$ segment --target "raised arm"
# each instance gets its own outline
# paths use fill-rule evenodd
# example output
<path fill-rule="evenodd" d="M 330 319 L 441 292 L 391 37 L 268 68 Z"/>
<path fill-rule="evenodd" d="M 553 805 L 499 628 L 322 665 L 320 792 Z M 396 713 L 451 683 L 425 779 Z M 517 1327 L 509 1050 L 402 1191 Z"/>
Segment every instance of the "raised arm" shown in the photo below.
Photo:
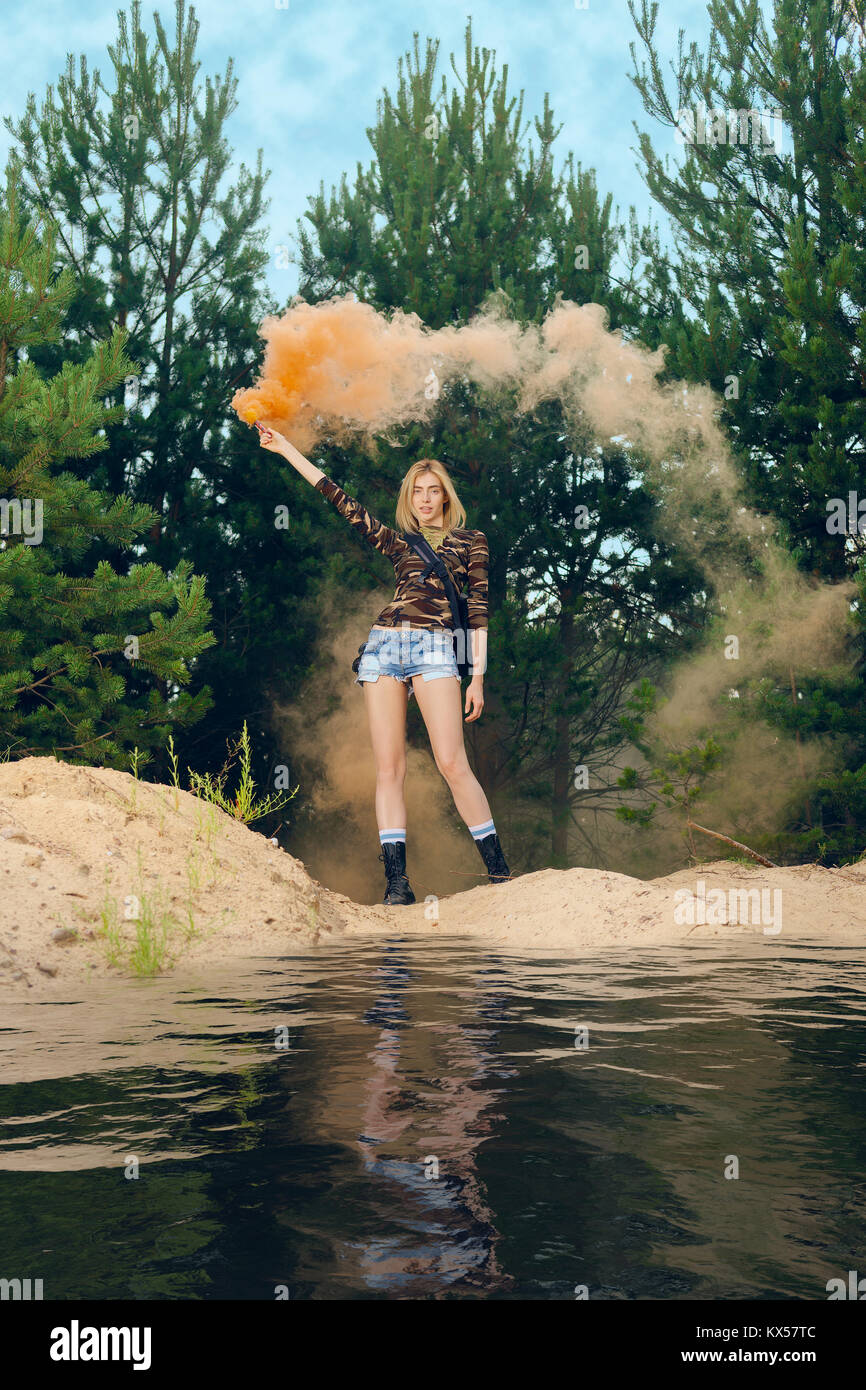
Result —
<path fill-rule="evenodd" d="M 322 470 L 312 463 L 284 436 L 277 431 L 256 425 L 259 430 L 261 447 L 267 450 L 281 455 L 309 482 L 314 486 L 318 485 L 319 481 L 326 476 Z"/>
<path fill-rule="evenodd" d="M 309 461 L 283 436 L 276 431 L 262 430 L 260 434 L 260 442 L 263 448 L 279 453 L 290 462 L 301 475 L 321 492 L 365 539 L 375 548 L 391 558 L 405 543 L 396 531 L 380 522 L 359 503 L 347 494 L 320 469 Z"/>

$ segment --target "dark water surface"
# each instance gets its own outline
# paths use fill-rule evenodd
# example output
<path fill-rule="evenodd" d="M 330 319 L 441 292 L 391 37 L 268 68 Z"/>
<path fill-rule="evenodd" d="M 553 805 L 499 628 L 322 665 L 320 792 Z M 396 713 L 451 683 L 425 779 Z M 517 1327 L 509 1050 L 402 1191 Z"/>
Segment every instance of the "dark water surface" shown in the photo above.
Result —
<path fill-rule="evenodd" d="M 866 1269 L 864 954 L 849 949 L 761 942 L 617 951 L 578 961 L 492 951 L 447 938 L 433 944 L 396 937 L 182 978 L 107 985 L 87 1001 L 14 1003 L 0 1014 L 0 1277 L 43 1278 L 45 1298 L 273 1299 L 279 1285 L 294 1299 L 492 1298 L 573 1299 L 580 1284 L 598 1299 L 826 1298 L 826 1280 Z"/>

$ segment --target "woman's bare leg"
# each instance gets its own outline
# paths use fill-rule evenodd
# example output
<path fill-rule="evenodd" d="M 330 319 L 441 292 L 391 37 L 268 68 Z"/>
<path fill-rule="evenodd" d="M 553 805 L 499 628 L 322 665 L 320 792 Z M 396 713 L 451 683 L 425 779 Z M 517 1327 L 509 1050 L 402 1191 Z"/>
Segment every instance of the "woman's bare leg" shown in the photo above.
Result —
<path fill-rule="evenodd" d="M 413 689 L 427 729 L 436 765 L 449 785 L 458 812 L 468 826 L 480 825 L 492 819 L 489 803 L 481 786 L 470 767 L 464 745 L 460 684 L 456 677 L 444 677 L 425 683 L 422 677 L 413 677 Z"/>
<path fill-rule="evenodd" d="M 380 830 L 406 828 L 406 811 L 404 789 L 406 770 L 406 715 L 408 700 L 408 686 L 392 677 L 380 675 L 377 681 L 363 683 L 371 739 L 376 769 L 376 795 L 375 800 L 377 824 Z"/>

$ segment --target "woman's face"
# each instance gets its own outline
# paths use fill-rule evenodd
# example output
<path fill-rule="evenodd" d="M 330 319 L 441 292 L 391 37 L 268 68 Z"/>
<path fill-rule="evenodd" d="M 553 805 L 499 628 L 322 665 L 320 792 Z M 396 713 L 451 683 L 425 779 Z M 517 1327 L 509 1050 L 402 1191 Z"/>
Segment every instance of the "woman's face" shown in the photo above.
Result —
<path fill-rule="evenodd" d="M 434 473 L 428 472 L 418 476 L 414 482 L 411 499 L 413 508 L 421 523 L 433 526 L 443 526 L 445 494 L 442 484 Z"/>

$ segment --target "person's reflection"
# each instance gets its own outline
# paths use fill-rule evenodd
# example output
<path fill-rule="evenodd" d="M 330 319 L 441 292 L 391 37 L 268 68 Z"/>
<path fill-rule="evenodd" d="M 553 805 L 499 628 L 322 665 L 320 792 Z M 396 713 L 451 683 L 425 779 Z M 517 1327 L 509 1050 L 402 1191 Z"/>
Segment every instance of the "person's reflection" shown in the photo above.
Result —
<path fill-rule="evenodd" d="M 502 1089 L 484 1085 L 496 1065 L 498 1077 L 511 1075 L 484 1045 L 496 1034 L 483 1015 L 503 1021 L 502 998 L 491 999 L 470 986 L 455 997 L 453 977 L 416 979 L 408 967 L 402 942 L 388 943 L 378 974 L 383 989 L 362 1018 L 378 1032 L 368 1058 L 373 1067 L 365 1083 L 358 1145 L 368 1175 L 392 1189 L 383 1215 L 390 1230 L 366 1241 L 359 1251 L 362 1276 L 369 1286 L 413 1296 L 442 1293 L 459 1282 L 485 1289 L 508 1287 L 511 1281 L 499 1268 L 495 1248 L 499 1237 L 477 1169 L 477 1150 L 500 1119 L 491 1104 Z M 452 1020 L 450 1014 L 469 1005 L 472 1021 Z M 412 1020 L 407 1008 L 412 987 Z"/>

